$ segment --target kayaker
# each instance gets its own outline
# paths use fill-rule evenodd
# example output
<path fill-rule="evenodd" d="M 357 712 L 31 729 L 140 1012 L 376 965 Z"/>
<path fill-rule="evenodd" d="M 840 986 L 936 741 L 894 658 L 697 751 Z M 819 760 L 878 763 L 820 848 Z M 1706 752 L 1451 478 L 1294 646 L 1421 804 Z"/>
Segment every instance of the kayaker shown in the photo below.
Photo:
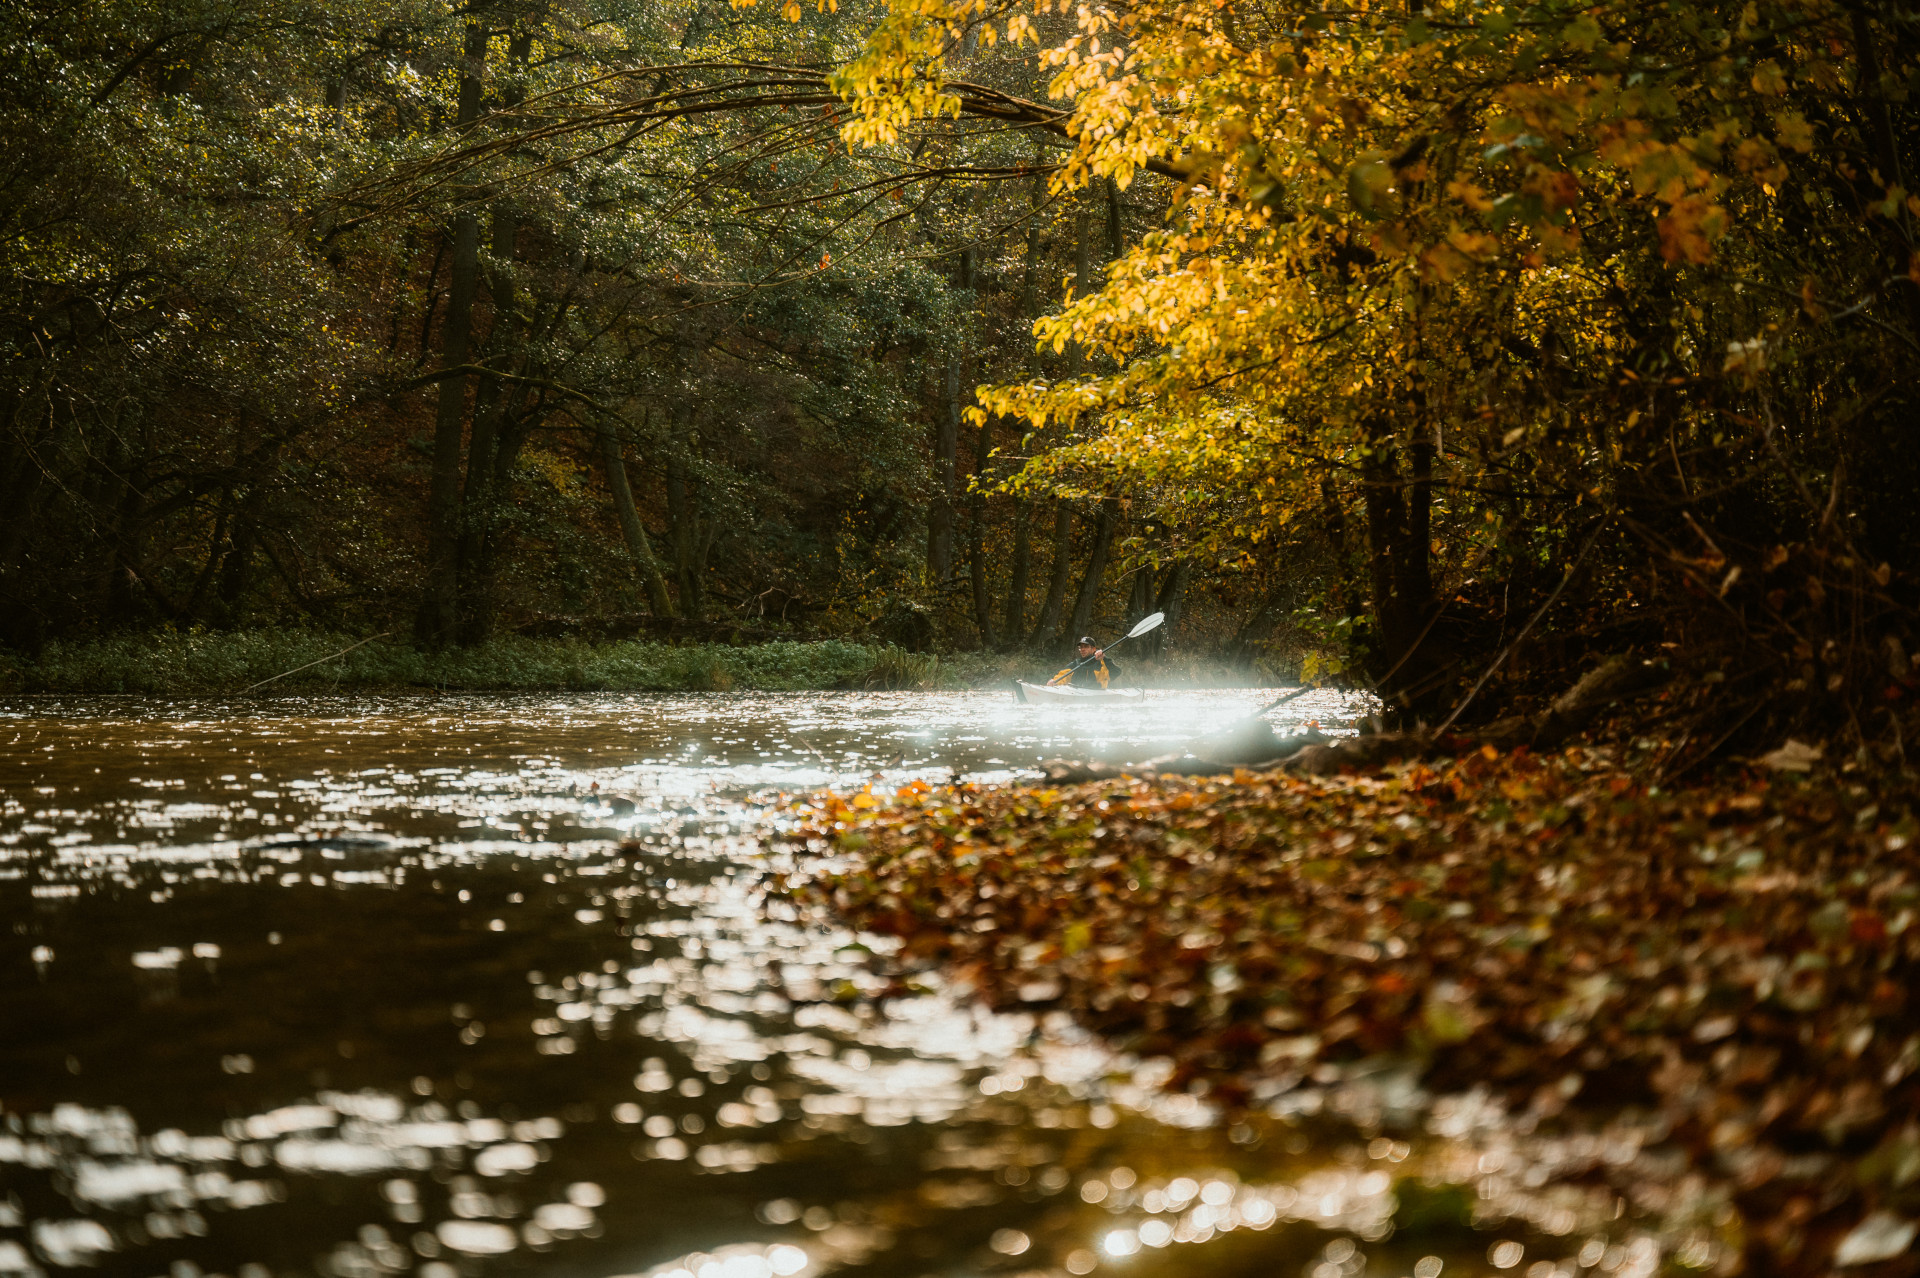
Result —
<path fill-rule="evenodd" d="M 1118 664 L 1109 659 L 1091 636 L 1082 636 L 1077 645 L 1077 665 L 1069 671 L 1063 670 L 1049 681 L 1050 685 L 1070 684 L 1075 687 L 1106 689 L 1120 670 Z"/>

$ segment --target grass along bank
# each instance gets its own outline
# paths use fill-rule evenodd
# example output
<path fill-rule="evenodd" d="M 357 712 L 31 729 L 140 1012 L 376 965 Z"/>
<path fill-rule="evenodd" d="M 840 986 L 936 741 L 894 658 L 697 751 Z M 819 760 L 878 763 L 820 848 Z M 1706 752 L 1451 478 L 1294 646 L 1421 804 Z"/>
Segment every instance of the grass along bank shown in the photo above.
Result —
<path fill-rule="evenodd" d="M 239 692 L 264 682 L 261 692 L 411 688 L 463 691 L 808 691 L 836 689 L 935 690 L 999 685 L 1012 677 L 1044 677 L 1049 663 L 1027 656 L 986 652 L 916 653 L 891 645 L 828 639 L 735 645 L 501 637 L 479 646 L 428 653 L 398 638 L 359 639 L 333 632 L 287 629 L 195 634 L 162 632 L 47 645 L 36 658 L 0 649 L 0 693 L 53 693 L 182 695 Z M 1133 667 L 1154 681 L 1174 686 L 1234 686 L 1246 681 L 1246 672 L 1200 660 L 1171 660 Z"/>
<path fill-rule="evenodd" d="M 831 858 L 787 887 L 900 946 L 876 964 L 906 988 L 931 966 L 966 981 L 995 1009 L 1065 1013 L 1151 1064 L 1168 1089 L 1270 1124 L 1347 1107 L 1380 1135 L 1379 1104 L 1349 1100 L 1356 1088 L 1423 1097 L 1424 1114 L 1386 1135 L 1439 1134 L 1469 1110 L 1505 1151 L 1450 1188 L 1455 1225 L 1500 1217 L 1484 1173 L 1529 1148 L 1527 1190 L 1546 1236 L 1587 1228 L 1649 1238 L 1654 1269 L 1764 1273 L 1912 1273 L 1920 1195 L 1920 826 L 1905 782 L 1874 792 L 1858 777 L 1747 776 L 1675 794 L 1648 788 L 1601 751 L 1500 756 L 1491 751 L 1391 775 L 1306 780 L 1273 773 L 1206 780 L 1108 781 L 1073 787 L 925 787 L 812 800 L 799 841 Z M 1401 1205 L 1440 1190 L 1409 1183 Z"/>
<path fill-rule="evenodd" d="M 793 691 L 844 688 L 906 689 L 969 686 L 992 662 L 908 652 L 897 647 L 833 640 L 774 642 L 745 646 L 619 641 L 600 642 L 504 637 L 473 647 L 426 653 L 399 639 L 377 638 L 355 646 L 355 637 L 320 631 L 277 630 L 207 634 L 161 633 L 49 645 L 34 659 L 0 651 L 0 691 L 36 693 L 233 694 L 270 679 L 260 692 L 404 687 L 468 691 Z"/>

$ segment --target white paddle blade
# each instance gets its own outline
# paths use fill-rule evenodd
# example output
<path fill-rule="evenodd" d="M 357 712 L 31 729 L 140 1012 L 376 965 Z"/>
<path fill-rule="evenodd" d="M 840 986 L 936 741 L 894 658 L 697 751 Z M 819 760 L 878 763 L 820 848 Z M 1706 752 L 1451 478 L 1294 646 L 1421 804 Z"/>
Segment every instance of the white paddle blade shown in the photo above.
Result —
<path fill-rule="evenodd" d="M 1163 623 L 1165 616 L 1163 612 L 1156 612 L 1144 618 L 1132 628 L 1126 637 L 1130 639 L 1147 633 L 1158 627 Z"/>

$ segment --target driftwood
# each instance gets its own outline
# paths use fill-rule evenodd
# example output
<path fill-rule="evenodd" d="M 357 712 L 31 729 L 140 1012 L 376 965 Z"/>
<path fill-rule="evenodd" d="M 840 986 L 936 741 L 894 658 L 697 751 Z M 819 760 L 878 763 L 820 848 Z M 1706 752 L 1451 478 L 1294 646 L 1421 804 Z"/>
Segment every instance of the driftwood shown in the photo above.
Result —
<path fill-rule="evenodd" d="M 1669 674 L 1653 664 L 1614 654 L 1586 674 L 1539 715 L 1509 717 L 1490 723 L 1479 735 L 1499 746 L 1521 745 L 1552 746 L 1590 725 L 1603 711 L 1621 701 L 1665 684 Z"/>
<path fill-rule="evenodd" d="M 1280 769 L 1301 775 L 1324 776 L 1345 770 L 1368 771 L 1406 760 L 1448 754 L 1487 743 L 1502 749 L 1551 747 L 1591 724 L 1605 709 L 1662 684 L 1668 675 L 1648 663 L 1613 655 L 1585 675 L 1540 713 L 1499 719 L 1470 734 L 1378 733 L 1334 740 L 1314 730 L 1281 738 L 1264 719 L 1253 719 L 1197 744 L 1194 754 L 1164 756 L 1136 765 L 1119 766 L 1096 762 L 1058 759 L 1041 764 L 1048 780 L 1057 783 L 1164 775 L 1223 775 L 1245 767 Z"/>
<path fill-rule="evenodd" d="M 1191 756 L 1232 766 L 1273 762 L 1290 757 L 1306 747 L 1330 743 L 1333 739 L 1313 728 L 1283 737 L 1275 734 L 1266 719 L 1254 718 L 1233 725 L 1225 731 L 1203 739 L 1194 746 Z"/>
<path fill-rule="evenodd" d="M 1369 771 L 1411 758 L 1423 757 L 1435 753 L 1435 742 L 1427 733 L 1379 733 L 1308 746 L 1277 765 L 1290 772 L 1311 776 L 1333 775 L 1344 770 Z"/>
<path fill-rule="evenodd" d="M 1618 655 L 1608 657 L 1539 713 L 1498 719 L 1471 733 L 1435 734 L 1421 732 L 1366 735 L 1308 747 L 1283 762 L 1287 770 L 1307 775 L 1328 775 L 1345 769 L 1368 770 L 1408 759 L 1458 753 L 1462 749 L 1488 744 L 1504 750 L 1522 747 L 1549 748 L 1591 725 L 1605 710 L 1666 683 L 1668 673 L 1649 663 Z"/>
<path fill-rule="evenodd" d="M 1300 753 L 1305 748 L 1329 743 L 1332 739 L 1314 730 L 1280 738 L 1264 720 L 1255 719 L 1197 744 L 1197 753 L 1164 755 L 1138 764 L 1116 765 L 1093 761 L 1058 759 L 1047 761 L 1040 765 L 1048 780 L 1058 783 L 1111 779 L 1122 776 L 1189 775 L 1195 776 L 1229 774 L 1242 767 L 1272 767 Z"/>

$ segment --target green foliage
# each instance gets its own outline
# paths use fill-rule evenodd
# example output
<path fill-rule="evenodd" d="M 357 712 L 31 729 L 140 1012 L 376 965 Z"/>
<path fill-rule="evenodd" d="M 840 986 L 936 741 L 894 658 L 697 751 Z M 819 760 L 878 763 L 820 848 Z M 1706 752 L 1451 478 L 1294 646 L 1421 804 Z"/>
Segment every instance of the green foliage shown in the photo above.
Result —
<path fill-rule="evenodd" d="M 902 607 L 928 615 L 929 645 L 1044 650 L 1076 612 L 1110 623 L 1191 595 L 1180 639 L 1367 683 L 1429 722 L 1456 701 L 1547 599 L 1557 603 L 1480 697 L 1477 712 L 1565 685 L 1585 634 L 1682 668 L 1696 694 L 1672 704 L 1758 732 L 1808 719 L 1849 728 L 1909 691 L 1918 456 L 1908 440 L 1920 337 L 1911 19 L 1897 4 L 1479 2 L 1329 14 L 1312 3 L 1152 0 L 1120 10 L 962 0 L 711 6 L 688 0 L 440 8 L 403 0 L 78 6 L 45 1 L 0 10 L 0 502 L 0 640 L 18 647 L 148 628 L 412 630 L 427 647 L 646 611 L 869 639 Z"/>
<path fill-rule="evenodd" d="M 466 642 L 528 617 L 638 611 L 643 599 L 605 487 L 600 432 L 612 431 L 680 613 L 830 615 L 843 582 L 917 560 L 927 490 L 925 368 L 958 342 L 961 299 L 916 234 L 882 230 L 899 156 L 851 156 L 839 144 L 823 84 L 816 101 L 662 116 L 641 129 L 624 117 L 636 96 L 706 92 L 746 60 L 830 62 L 857 47 L 852 16 L 817 13 L 797 29 L 776 12 L 720 14 L 690 0 L 596 0 L 581 10 L 507 4 L 457 11 L 400 0 L 277 0 L 267 5 L 19 4 L 0 13 L 0 142 L 10 158 L 0 210 L 0 491 L 20 516 L 0 539 L 0 640 L 19 644 L 140 627 L 287 623 L 366 632 L 400 621 L 424 587 L 454 572 Z M 464 383 L 451 519 L 428 502 L 442 387 Z M 463 363 L 449 371 L 457 228 L 469 216 L 479 237 Z M 432 542 L 443 530 L 460 544 L 443 564 Z"/>
<path fill-rule="evenodd" d="M 896 647 L 889 647 L 880 651 L 868 674 L 869 686 L 882 689 L 912 689 L 936 686 L 941 660 L 934 654 L 910 652 Z"/>
<path fill-rule="evenodd" d="M 982 387 L 979 411 L 1029 420 L 1047 443 L 1014 486 L 1126 493 L 1216 563 L 1302 559 L 1331 595 L 1366 596 L 1373 625 L 1356 637 L 1355 661 L 1408 709 L 1444 711 L 1519 627 L 1514 617 L 1580 581 L 1540 639 L 1571 622 L 1687 650 L 1694 676 L 1731 665 L 1797 694 L 1789 706 L 1762 689 L 1727 705 L 1729 723 L 1763 711 L 1854 724 L 1892 691 L 1874 670 L 1882 645 L 1914 640 L 1912 581 L 1885 589 L 1920 553 L 1908 499 L 1920 473 L 1906 428 L 1920 399 L 1920 201 L 1903 186 L 1918 163 L 1913 14 L 1901 3 L 1566 3 L 1536 0 L 1324 11 L 1317 3 L 1157 0 L 1120 7 L 901 0 L 838 81 L 857 111 L 848 138 L 886 144 L 924 115 L 959 108 L 951 32 L 993 22 L 1050 72 L 1072 147 L 1053 183 L 1056 193 L 1175 176 L 1172 216 L 1034 331 L 1046 348 L 1083 357 L 1058 373 Z M 1760 576 L 1792 554 L 1822 564 L 1810 602 L 1794 580 Z M 1803 654 L 1832 643 L 1843 655 L 1824 687 Z"/>

